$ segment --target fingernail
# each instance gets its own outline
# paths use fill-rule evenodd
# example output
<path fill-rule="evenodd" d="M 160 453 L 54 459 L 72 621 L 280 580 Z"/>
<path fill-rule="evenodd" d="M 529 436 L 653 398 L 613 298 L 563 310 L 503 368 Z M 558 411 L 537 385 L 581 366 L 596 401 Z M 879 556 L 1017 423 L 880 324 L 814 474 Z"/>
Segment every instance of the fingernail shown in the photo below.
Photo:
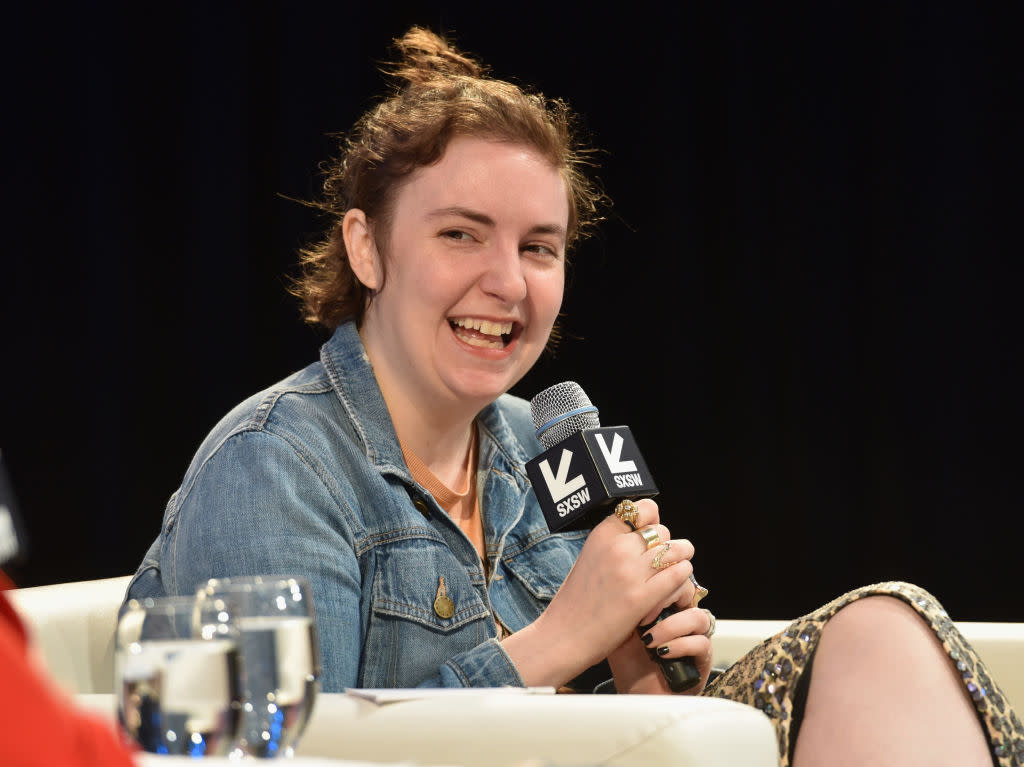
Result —
<path fill-rule="evenodd" d="M 645 645 L 649 644 L 653 639 L 652 635 L 648 632 L 641 637 L 641 642 Z"/>
<path fill-rule="evenodd" d="M 671 649 L 666 645 L 658 647 L 656 651 L 658 655 L 663 656 L 669 653 Z"/>

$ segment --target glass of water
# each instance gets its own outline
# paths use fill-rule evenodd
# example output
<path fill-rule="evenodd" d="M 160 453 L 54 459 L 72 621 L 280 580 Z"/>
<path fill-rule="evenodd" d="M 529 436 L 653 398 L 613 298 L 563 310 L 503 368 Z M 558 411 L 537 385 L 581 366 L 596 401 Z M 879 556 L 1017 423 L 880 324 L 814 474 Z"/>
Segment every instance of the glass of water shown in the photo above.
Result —
<path fill-rule="evenodd" d="M 209 756 L 229 754 L 240 734 L 242 718 L 242 680 L 238 636 L 229 616 L 209 611 L 193 597 L 165 597 L 128 601 L 119 611 L 115 642 L 115 692 L 119 725 L 124 733 L 146 752 L 172 755 Z"/>
<path fill-rule="evenodd" d="M 198 590 L 197 601 L 226 616 L 238 628 L 243 661 L 243 727 L 234 756 L 257 758 L 287 758 L 293 756 L 296 745 L 307 723 L 319 690 L 320 662 L 314 608 L 309 580 L 301 576 L 285 575 L 229 577 L 211 579 Z"/>

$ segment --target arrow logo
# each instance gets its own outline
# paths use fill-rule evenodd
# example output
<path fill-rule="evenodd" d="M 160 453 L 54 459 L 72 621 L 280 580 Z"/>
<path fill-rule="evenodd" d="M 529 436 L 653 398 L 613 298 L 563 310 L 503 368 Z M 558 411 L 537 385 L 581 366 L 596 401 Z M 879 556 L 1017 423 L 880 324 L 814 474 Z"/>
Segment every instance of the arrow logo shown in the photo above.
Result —
<path fill-rule="evenodd" d="M 622 461 L 621 457 L 624 441 L 621 435 L 617 433 L 613 436 L 611 451 L 608 447 L 604 440 L 604 435 L 599 433 L 595 435 L 597 442 L 611 473 L 615 474 L 627 472 L 636 472 L 637 468 L 635 462 L 631 460 Z"/>
<path fill-rule="evenodd" d="M 586 482 L 582 473 L 571 480 L 566 481 L 573 455 L 571 451 L 563 448 L 557 471 L 557 475 L 553 474 L 548 459 L 539 463 L 539 468 L 545 481 L 552 499 L 557 502 L 579 489 L 585 486 Z"/>

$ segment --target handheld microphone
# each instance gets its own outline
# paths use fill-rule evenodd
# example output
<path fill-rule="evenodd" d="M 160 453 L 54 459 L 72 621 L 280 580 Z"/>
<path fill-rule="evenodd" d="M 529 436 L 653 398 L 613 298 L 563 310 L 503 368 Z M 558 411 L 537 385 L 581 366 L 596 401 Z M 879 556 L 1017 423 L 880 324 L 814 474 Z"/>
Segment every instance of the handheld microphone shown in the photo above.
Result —
<path fill-rule="evenodd" d="M 526 469 L 549 528 L 553 532 L 593 527 L 623 499 L 635 500 L 656 495 L 658 490 L 628 426 L 601 427 L 597 410 L 579 384 L 567 380 L 543 390 L 531 399 L 531 415 L 538 438 L 545 448 L 544 452 L 527 462 Z M 700 675 L 693 658 L 664 659 L 648 648 L 648 656 L 658 663 L 672 691 L 681 692 L 699 683 Z M 654 622 L 637 628 L 641 636 L 654 625 L 678 610 L 673 605 L 661 612 Z"/>

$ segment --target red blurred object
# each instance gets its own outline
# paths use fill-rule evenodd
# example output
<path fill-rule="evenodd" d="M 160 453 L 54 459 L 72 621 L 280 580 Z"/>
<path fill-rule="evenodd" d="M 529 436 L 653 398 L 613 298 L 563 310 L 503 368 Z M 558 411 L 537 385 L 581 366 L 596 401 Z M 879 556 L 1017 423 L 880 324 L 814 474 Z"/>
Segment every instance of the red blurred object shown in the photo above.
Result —
<path fill-rule="evenodd" d="M 12 587 L 11 580 L 0 570 L 0 670 L 0 762 L 7 767 L 137 767 L 132 750 L 109 724 L 94 714 L 78 709 L 73 700 L 55 684 L 33 658 L 31 652 L 31 636 L 4 592 Z"/>

